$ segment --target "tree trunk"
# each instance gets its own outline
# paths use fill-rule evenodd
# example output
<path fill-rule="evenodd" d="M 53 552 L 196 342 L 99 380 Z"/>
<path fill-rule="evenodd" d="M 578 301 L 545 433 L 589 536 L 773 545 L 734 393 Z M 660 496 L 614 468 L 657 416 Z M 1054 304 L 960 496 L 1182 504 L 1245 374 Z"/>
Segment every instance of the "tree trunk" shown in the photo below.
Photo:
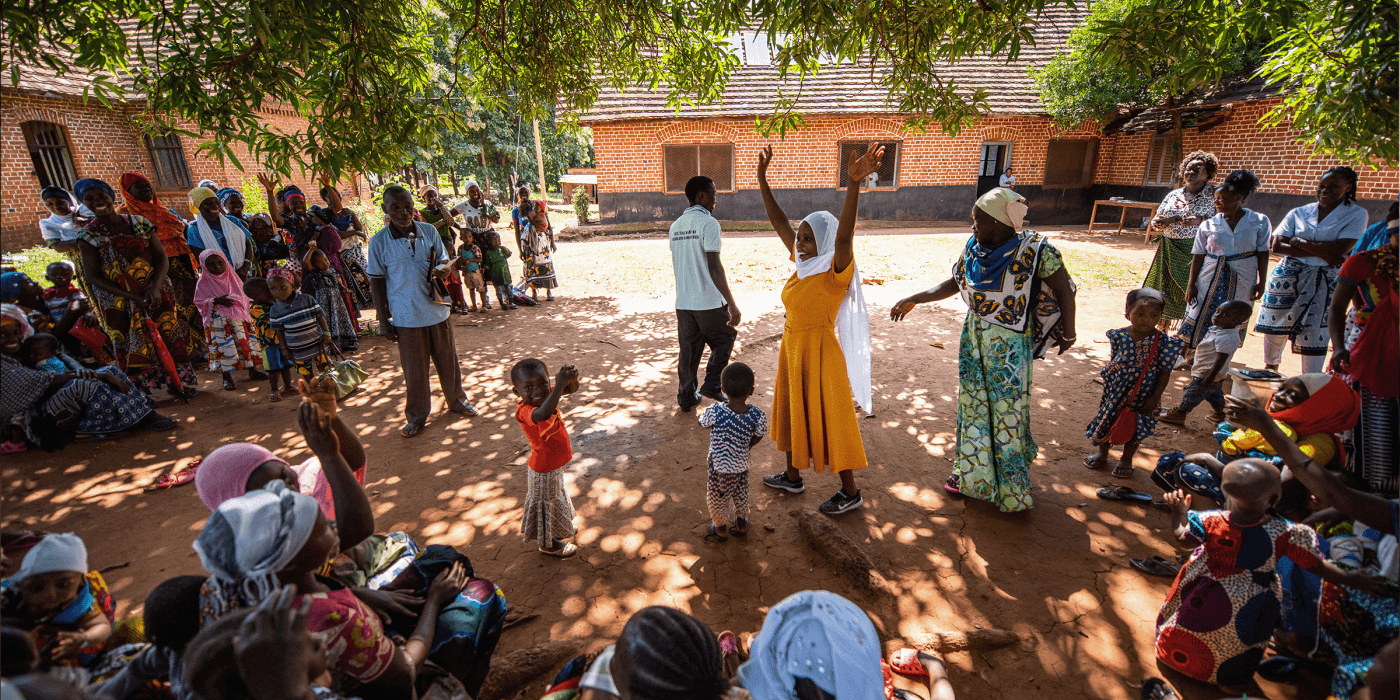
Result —
<path fill-rule="evenodd" d="M 545 182 L 545 173 L 540 133 L 538 125 L 538 119 L 533 119 L 533 132 L 539 180 L 539 187 L 541 200 L 547 201 L 547 188 Z"/>
<path fill-rule="evenodd" d="M 1171 111 L 1173 126 L 1173 132 L 1171 141 L 1173 154 L 1175 156 L 1174 161 L 1179 164 L 1184 154 L 1182 121 L 1181 108 L 1175 105 L 1175 99 L 1172 97 L 1168 97 L 1168 104 Z M 1173 187 L 1182 184 L 1175 181 L 1175 176 Z"/>
<path fill-rule="evenodd" d="M 431 170 L 431 186 L 436 190 L 440 185 L 440 177 L 438 168 L 436 158 L 431 158 L 429 162 Z"/>
<path fill-rule="evenodd" d="M 449 177 L 452 184 L 453 192 L 454 196 L 459 197 L 461 196 L 458 176 L 455 170 L 449 173 Z"/>

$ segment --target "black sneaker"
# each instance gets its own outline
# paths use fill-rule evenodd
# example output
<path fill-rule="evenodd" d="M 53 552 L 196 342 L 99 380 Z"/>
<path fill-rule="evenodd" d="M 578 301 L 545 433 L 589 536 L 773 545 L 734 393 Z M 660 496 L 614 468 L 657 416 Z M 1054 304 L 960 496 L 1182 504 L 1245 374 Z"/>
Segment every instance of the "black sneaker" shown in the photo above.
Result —
<path fill-rule="evenodd" d="M 714 400 L 714 401 L 723 403 L 728 401 L 728 397 L 720 391 L 706 391 L 705 389 L 701 389 L 698 393 L 700 396 Z"/>
<path fill-rule="evenodd" d="M 790 480 L 781 472 L 776 474 L 763 477 L 762 481 L 764 485 L 774 488 L 784 490 L 794 494 L 805 492 L 805 484 L 801 479 L 795 480 Z"/>
<path fill-rule="evenodd" d="M 829 515 L 838 515 L 847 512 L 863 505 L 863 499 L 858 489 L 855 496 L 848 495 L 842 490 L 838 490 L 831 498 L 820 504 L 819 509 L 822 513 Z"/>

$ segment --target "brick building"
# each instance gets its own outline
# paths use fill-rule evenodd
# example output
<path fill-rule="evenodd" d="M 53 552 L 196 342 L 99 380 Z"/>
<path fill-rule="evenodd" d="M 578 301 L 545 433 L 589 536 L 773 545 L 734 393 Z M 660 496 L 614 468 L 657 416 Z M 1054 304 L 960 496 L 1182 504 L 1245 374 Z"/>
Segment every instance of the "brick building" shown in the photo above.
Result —
<path fill-rule="evenodd" d="M 908 131 L 869 66 L 828 65 L 801 86 L 779 78 L 762 35 L 737 36 L 732 44 L 744 67 L 734 74 L 720 102 L 675 110 L 665 104 L 665 91 L 607 91 L 580 121 L 593 129 L 600 214 L 605 224 L 670 219 L 684 209 L 683 183 L 696 173 L 713 177 L 721 193 L 717 216 L 723 219 L 765 219 L 756 179 L 757 154 L 770 143 L 779 154 L 768 178 L 790 215 L 837 207 L 848 156 L 874 142 L 886 145 L 885 167 L 861 199 L 862 217 L 891 220 L 959 220 L 966 217 L 976 195 L 996 185 L 998 173 L 1009 163 L 1018 180 L 1016 190 L 1029 198 L 1031 223 L 1087 223 L 1094 200 L 1117 196 L 1156 202 L 1167 194 L 1178 156 L 1170 149 L 1170 116 L 1159 110 L 1137 111 L 1109 124 L 1087 123 L 1065 130 L 1045 115 L 1027 68 L 1044 63 L 1062 50 L 1070 30 L 1082 20 L 1085 11 L 1055 11 L 1042 18 L 1035 47 L 1024 49 L 1018 61 L 973 60 L 940 69 L 940 75 L 967 89 L 986 89 L 990 111 L 958 134 Z M 1212 150 L 1222 159 L 1222 173 L 1241 167 L 1253 168 L 1264 184 L 1248 205 L 1278 221 L 1289 209 L 1311 201 L 1318 176 L 1338 161 L 1306 154 L 1289 127 L 1259 128 L 1257 121 L 1279 98 L 1253 81 L 1216 92 L 1192 103 L 1184 112 L 1183 151 Z M 785 95 L 800 95 L 795 108 L 805 117 L 805 128 L 767 140 L 754 131 L 755 117 L 772 114 L 780 87 Z M 1396 169 L 1361 168 L 1360 202 L 1378 218 L 1400 187 Z"/>
<path fill-rule="evenodd" d="M 145 135 L 139 127 L 143 106 L 139 100 L 106 107 L 94 98 L 84 99 L 87 80 L 70 75 L 58 79 L 48 68 L 22 67 L 18 86 L 12 85 L 7 75 L 0 85 L 0 205 L 0 250 L 10 252 L 42 243 L 37 222 L 49 214 L 38 198 L 43 186 L 54 184 L 71 189 L 73 182 L 84 177 L 102 178 L 117 188 L 122 172 L 138 171 L 149 177 L 162 201 L 189 219 L 187 193 L 201 179 L 211 179 L 223 186 L 242 187 L 245 182 L 255 183 L 257 174 L 264 172 L 243 146 L 234 148 L 247 171 L 205 156 L 195 148 L 204 139 Z M 268 109 L 263 115 L 270 124 L 289 132 L 304 130 L 307 122 L 288 109 Z M 314 204 L 320 186 L 311 172 L 297 172 L 290 181 L 304 189 Z M 364 180 L 346 178 L 339 186 L 349 197 L 366 190 Z"/>

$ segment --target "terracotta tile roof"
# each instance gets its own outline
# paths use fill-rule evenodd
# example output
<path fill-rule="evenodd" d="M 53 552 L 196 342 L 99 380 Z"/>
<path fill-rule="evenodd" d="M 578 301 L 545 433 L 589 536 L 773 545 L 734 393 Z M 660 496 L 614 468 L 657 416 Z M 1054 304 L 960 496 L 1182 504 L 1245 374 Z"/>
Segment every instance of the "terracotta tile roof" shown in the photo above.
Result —
<path fill-rule="evenodd" d="M 992 114 L 1043 114 L 1037 90 L 1026 69 L 1044 64 L 1064 49 L 1070 32 L 1088 14 L 1087 4 L 1078 9 L 1047 11 L 1038 18 L 1035 46 L 1025 46 L 1015 62 L 983 57 L 936 67 L 936 74 L 969 92 L 979 87 L 985 89 Z M 722 98 L 716 103 L 683 107 L 679 112 L 666 104 L 666 92 L 637 87 L 624 93 L 606 87 L 593 107 L 580 117 L 581 122 L 674 118 L 750 117 L 774 112 L 780 87 L 787 96 L 798 96 L 798 81 L 781 79 L 775 66 L 750 66 L 734 72 Z M 887 90 L 880 85 L 881 68 L 868 65 L 825 66 L 816 74 L 806 79 L 795 107 L 803 114 L 864 113 L 895 113 L 898 104 L 890 100 Z"/>
<path fill-rule="evenodd" d="M 1278 89 L 1249 72 L 1228 79 L 1218 86 L 1187 97 L 1181 107 L 1183 127 L 1205 129 L 1216 124 L 1231 112 L 1235 103 L 1264 99 L 1278 94 Z M 1160 108 L 1132 110 L 1104 127 L 1104 133 L 1134 133 L 1152 131 L 1163 133 L 1173 128 L 1171 111 Z"/>

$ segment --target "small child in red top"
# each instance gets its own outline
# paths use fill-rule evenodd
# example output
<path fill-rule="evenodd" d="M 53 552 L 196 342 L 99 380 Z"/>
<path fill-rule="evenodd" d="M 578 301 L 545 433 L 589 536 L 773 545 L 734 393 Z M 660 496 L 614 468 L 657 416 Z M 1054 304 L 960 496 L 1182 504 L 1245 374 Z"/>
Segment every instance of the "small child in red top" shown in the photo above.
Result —
<path fill-rule="evenodd" d="M 578 371 L 571 365 L 566 365 L 558 372 L 554 386 L 550 386 L 547 367 L 541 360 L 531 358 L 520 361 L 513 366 L 510 374 L 514 392 L 521 400 L 515 416 L 529 440 L 531 451 L 527 476 L 527 491 L 521 525 L 523 539 L 537 541 L 541 553 L 561 558 L 573 556 L 578 551 L 578 546 L 561 540 L 575 534 L 573 505 L 565 489 L 560 468 L 572 459 L 573 454 L 567 428 L 558 409 L 558 404 L 563 395 L 576 392 L 579 388 Z"/>

